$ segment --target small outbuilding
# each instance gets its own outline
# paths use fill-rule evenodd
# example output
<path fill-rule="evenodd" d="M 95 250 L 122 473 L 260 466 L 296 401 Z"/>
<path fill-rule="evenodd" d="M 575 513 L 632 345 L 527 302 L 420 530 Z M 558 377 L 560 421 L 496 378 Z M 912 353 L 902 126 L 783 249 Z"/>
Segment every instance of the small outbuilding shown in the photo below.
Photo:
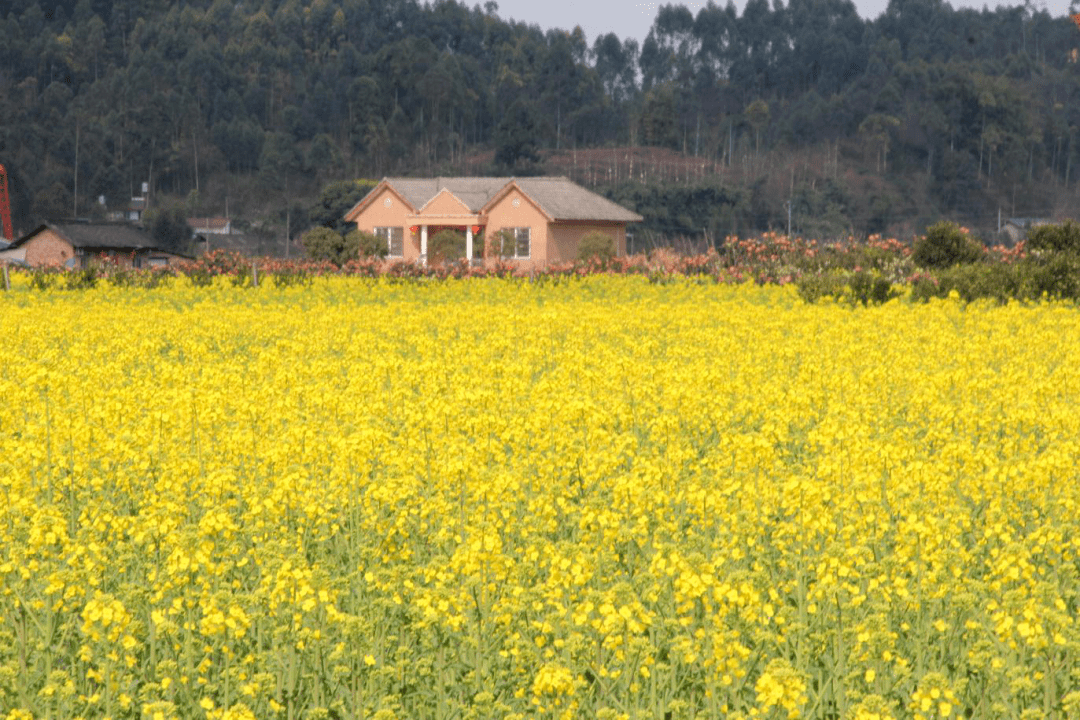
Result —
<path fill-rule="evenodd" d="M 85 267 L 95 261 L 112 261 L 124 266 L 137 268 L 169 265 L 188 257 L 159 248 L 143 230 L 126 223 L 77 223 L 43 224 L 11 244 L 6 250 L 0 251 L 0 258 L 21 261 L 30 266 L 63 265 L 74 268 Z"/>
<path fill-rule="evenodd" d="M 1005 222 L 1004 231 L 1008 238 L 1010 245 L 1014 245 L 1026 239 L 1029 231 L 1032 229 L 1051 222 L 1050 220 L 1042 218 L 1010 218 Z"/>

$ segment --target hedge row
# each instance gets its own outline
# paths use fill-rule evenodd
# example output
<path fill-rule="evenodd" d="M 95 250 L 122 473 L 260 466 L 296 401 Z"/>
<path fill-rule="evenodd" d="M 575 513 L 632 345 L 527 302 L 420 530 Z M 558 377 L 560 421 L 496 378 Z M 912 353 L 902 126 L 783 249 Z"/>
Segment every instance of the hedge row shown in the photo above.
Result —
<path fill-rule="evenodd" d="M 186 276 L 195 285 L 208 285 L 221 275 L 238 287 L 252 287 L 269 282 L 278 287 L 310 283 L 315 276 L 338 275 L 411 281 L 474 277 L 518 277 L 540 282 L 558 282 L 600 273 L 646 276 L 653 282 L 665 282 L 682 276 L 717 282 L 796 283 L 801 296 L 810 303 L 827 297 L 864 305 L 884 302 L 904 294 L 917 302 L 956 293 L 965 301 L 988 298 L 1001 302 L 1045 298 L 1080 300 L 1080 223 L 1064 223 L 1033 229 L 1030 240 L 1013 248 L 987 248 L 954 223 L 939 223 L 910 245 L 873 236 L 868 241 L 821 245 L 814 241 L 771 234 L 749 239 L 728 237 L 720 250 L 698 255 L 681 255 L 667 249 L 623 258 L 597 253 L 586 259 L 528 270 L 506 259 L 475 266 L 464 260 L 429 265 L 372 258 L 350 260 L 340 265 L 328 261 L 251 258 L 220 249 L 193 261 L 149 269 L 136 269 L 109 262 L 75 270 L 59 267 L 29 269 L 33 288 L 87 288 L 104 281 L 119 286 L 155 287 L 168 277 Z"/>

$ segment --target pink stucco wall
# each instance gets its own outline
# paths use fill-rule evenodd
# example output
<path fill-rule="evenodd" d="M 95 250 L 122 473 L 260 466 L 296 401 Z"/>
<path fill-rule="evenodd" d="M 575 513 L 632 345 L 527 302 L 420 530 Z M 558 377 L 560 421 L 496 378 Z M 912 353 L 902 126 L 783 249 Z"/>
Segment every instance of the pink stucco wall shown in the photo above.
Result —
<path fill-rule="evenodd" d="M 515 260 L 524 267 L 542 267 L 549 263 L 548 254 L 548 220 L 538 207 L 522 193 L 515 189 L 501 197 L 498 202 L 489 208 L 487 216 L 486 237 L 490 238 L 495 233 L 504 228 L 530 227 L 530 257 L 526 260 Z M 518 204 L 514 205 L 516 199 Z"/>
<path fill-rule="evenodd" d="M 549 241 L 548 248 L 548 258 L 550 263 L 576 260 L 580 240 L 587 234 L 596 231 L 609 235 L 614 241 L 617 255 L 622 256 L 626 255 L 626 240 L 625 225 L 619 223 L 561 222 L 552 224 L 548 230 Z"/>
<path fill-rule="evenodd" d="M 405 217 L 413 212 L 409 207 L 398 195 L 388 188 L 384 188 L 364 209 L 356 218 L 357 229 L 367 232 L 373 232 L 376 227 L 403 227 L 404 240 L 403 245 L 403 259 L 407 261 L 415 261 L 420 257 L 419 238 L 419 233 L 412 235 L 409 230 L 409 223 Z"/>

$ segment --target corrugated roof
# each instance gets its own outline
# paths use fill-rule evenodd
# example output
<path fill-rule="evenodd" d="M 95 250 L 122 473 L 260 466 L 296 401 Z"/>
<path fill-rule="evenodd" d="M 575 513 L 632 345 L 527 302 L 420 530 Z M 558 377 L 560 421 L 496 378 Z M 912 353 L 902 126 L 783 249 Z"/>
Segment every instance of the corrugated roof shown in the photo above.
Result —
<path fill-rule="evenodd" d="M 513 182 L 549 216 L 556 220 L 577 221 L 593 220 L 623 222 L 639 222 L 643 220 L 641 216 L 563 177 L 438 177 L 434 178 L 386 178 L 385 181 L 399 193 L 415 208 L 422 208 L 443 190 L 448 190 L 468 206 L 471 212 L 478 213 Z"/>

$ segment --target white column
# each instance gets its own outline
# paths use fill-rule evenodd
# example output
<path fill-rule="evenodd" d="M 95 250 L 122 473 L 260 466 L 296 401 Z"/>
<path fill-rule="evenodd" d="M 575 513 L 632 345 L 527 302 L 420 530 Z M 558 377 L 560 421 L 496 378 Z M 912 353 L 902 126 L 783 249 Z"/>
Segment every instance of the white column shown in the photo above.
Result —
<path fill-rule="evenodd" d="M 466 257 L 468 262 L 471 263 L 473 258 L 473 237 L 472 226 L 468 225 L 466 228 Z"/>
<path fill-rule="evenodd" d="M 423 264 L 427 265 L 427 250 L 428 228 L 427 224 L 421 226 L 420 248 L 421 260 Z"/>

